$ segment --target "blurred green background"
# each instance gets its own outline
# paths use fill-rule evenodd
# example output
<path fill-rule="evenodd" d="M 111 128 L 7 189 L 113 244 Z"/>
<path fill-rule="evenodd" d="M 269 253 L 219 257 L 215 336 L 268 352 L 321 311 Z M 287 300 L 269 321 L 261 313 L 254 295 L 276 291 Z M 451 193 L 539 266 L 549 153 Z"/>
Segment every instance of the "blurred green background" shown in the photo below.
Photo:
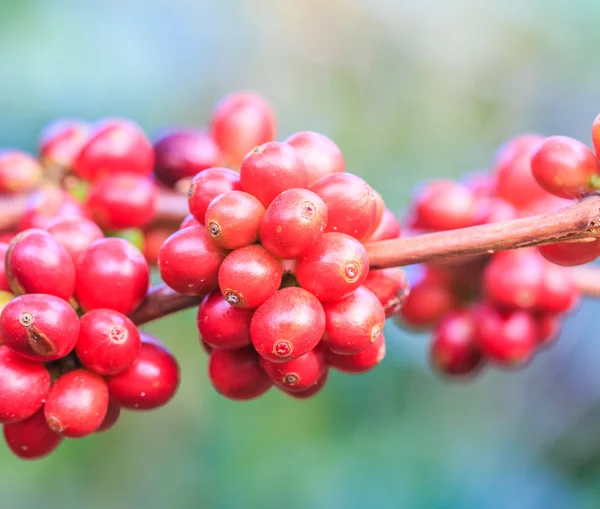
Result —
<path fill-rule="evenodd" d="M 39 130 L 56 116 L 130 116 L 151 132 L 167 124 L 205 125 L 215 100 L 236 89 L 254 89 L 269 99 L 277 110 L 281 138 L 297 130 L 313 129 L 331 136 L 344 150 L 348 170 L 367 178 L 396 212 L 402 210 L 415 183 L 432 176 L 454 176 L 489 164 L 495 148 L 508 136 L 529 130 L 574 136 L 588 143 L 590 124 L 600 109 L 600 70 L 595 53 L 600 44 L 598 0 L 505 2 L 493 0 L 224 0 L 209 2 L 189 0 L 61 0 L 2 0 L 0 7 L 0 146 L 34 149 Z M 597 304 L 588 302 L 568 321 L 558 345 L 520 373 L 489 372 L 470 385 L 439 380 L 426 366 L 426 336 L 408 335 L 388 325 L 389 355 L 379 369 L 358 378 L 333 374 L 326 390 L 314 400 L 294 401 L 274 391 L 251 403 L 234 403 L 217 396 L 206 379 L 206 357 L 198 343 L 193 311 L 148 326 L 176 352 L 184 374 L 180 392 L 169 406 L 152 414 L 125 414 L 116 430 L 80 441 L 67 441 L 52 457 L 38 463 L 22 463 L 0 448 L 0 508 L 122 509 L 369 508 L 543 509 L 600 507 L 600 341 L 596 330 Z"/>

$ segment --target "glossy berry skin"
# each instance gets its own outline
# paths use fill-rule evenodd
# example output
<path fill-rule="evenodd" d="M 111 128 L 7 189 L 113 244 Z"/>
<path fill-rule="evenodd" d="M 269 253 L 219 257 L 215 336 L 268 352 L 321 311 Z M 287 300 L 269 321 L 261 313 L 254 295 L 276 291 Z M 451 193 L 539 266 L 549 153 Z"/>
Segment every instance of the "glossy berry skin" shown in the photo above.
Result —
<path fill-rule="evenodd" d="M 432 334 L 430 349 L 430 359 L 432 364 L 440 373 L 450 376 L 462 376 L 476 374 L 483 365 L 483 357 L 476 339 L 476 331 L 473 314 L 470 310 L 462 309 L 457 309 L 446 314 L 435 328 Z"/>
<path fill-rule="evenodd" d="M 95 433 L 101 433 L 112 429 L 117 422 L 120 416 L 121 411 L 121 407 L 116 403 L 112 401 L 109 401 L 109 405 L 106 414 L 102 423 Z"/>
<path fill-rule="evenodd" d="M 377 339 L 366 349 L 358 353 L 351 355 L 341 355 L 330 352 L 327 352 L 326 361 L 329 366 L 343 373 L 354 374 L 364 373 L 373 369 L 382 361 L 386 353 L 386 345 L 383 333 L 378 335 Z"/>
<path fill-rule="evenodd" d="M 4 424 L 24 420 L 35 414 L 42 406 L 50 388 L 51 380 L 49 372 L 42 363 L 29 361 L 23 358 L 6 346 L 0 346 L 0 423 Z"/>
<path fill-rule="evenodd" d="M 202 171 L 192 178 L 188 192 L 188 198 L 189 210 L 199 223 L 204 224 L 205 217 L 208 206 L 217 196 L 230 191 L 240 191 L 240 181 L 239 174 L 229 168 L 214 167 Z"/>
<path fill-rule="evenodd" d="M 317 348 L 293 360 L 281 363 L 275 363 L 261 358 L 261 364 L 265 372 L 278 388 L 283 389 L 287 392 L 302 392 L 310 389 L 318 383 L 323 377 L 327 370 L 327 366 L 325 362 L 325 353 L 321 348 Z"/>
<path fill-rule="evenodd" d="M 296 269 L 296 277 L 299 285 L 315 295 L 322 301 L 333 301 L 341 299 L 347 296 L 364 283 L 369 272 L 369 261 L 367 253 L 362 244 L 354 238 L 344 234 L 331 232 L 323 234 L 311 250 L 299 260 Z"/>
<path fill-rule="evenodd" d="M 182 179 L 190 179 L 200 172 L 217 165 L 221 157 L 219 149 L 215 142 L 209 134 L 200 130 L 178 129 L 163 133 L 154 143 L 155 162 L 154 173 L 157 179 L 168 187 L 172 187 Z"/>
<path fill-rule="evenodd" d="M 18 227 L 19 231 L 34 228 L 46 229 L 60 218 L 86 217 L 86 213 L 81 205 L 72 198 L 64 191 L 57 188 L 47 187 L 31 194 L 27 202 L 26 210 L 22 217 Z"/>
<path fill-rule="evenodd" d="M 233 306 L 244 308 L 256 308 L 275 294 L 281 285 L 282 277 L 282 267 L 280 261 L 267 252 L 261 245 L 250 245 L 231 252 L 224 260 L 219 270 L 218 277 L 220 290 L 227 302 Z"/>
<path fill-rule="evenodd" d="M 117 374 L 131 365 L 137 357 L 141 347 L 140 335 L 134 323 L 127 317 L 119 312 L 108 309 L 96 309 L 86 313 L 81 317 L 79 338 L 75 349 L 78 359 L 87 369 L 103 376 L 109 376 Z"/>
<path fill-rule="evenodd" d="M 300 257 L 312 248 L 325 229 L 327 224 L 328 212 L 327 207 L 319 196 L 306 189 L 291 189 L 283 192 L 272 201 L 265 213 L 260 226 L 260 236 L 261 244 L 274 256 L 284 259 L 292 259 Z"/>
<path fill-rule="evenodd" d="M 563 268 L 550 263 L 546 263 L 544 269 L 541 280 L 541 288 L 540 297 L 538 301 L 538 309 L 546 314 L 549 313 L 563 313 L 571 311 L 579 303 L 580 293 L 574 282 L 570 272 Z"/>
<path fill-rule="evenodd" d="M 586 194 L 593 192 L 592 178 L 598 176 L 600 169 L 594 153 L 584 144 L 574 139 L 563 136 L 552 136 L 542 141 L 532 155 L 531 160 L 532 173 L 539 184 L 545 189 L 555 195 L 564 198 L 576 199 Z"/>
<path fill-rule="evenodd" d="M 37 229 L 28 229 L 19 234 L 10 242 L 6 255 L 6 276 L 13 293 L 19 295 L 26 293 L 43 293 L 57 296 L 65 300 L 70 299 L 73 294 L 75 285 L 75 266 L 70 256 L 63 246 L 51 235 L 45 231 Z"/>
<path fill-rule="evenodd" d="M 65 118 L 61 118 L 52 122 L 44 128 L 40 136 L 38 145 L 39 149 L 39 157 L 45 167 L 58 167 L 67 169 L 71 167 L 75 158 L 79 153 L 86 141 L 89 133 L 89 125 L 85 122 L 81 120 Z"/>
<path fill-rule="evenodd" d="M 65 249 L 69 254 L 74 262 L 83 254 L 94 241 L 104 237 L 104 233 L 97 224 L 90 220 L 85 218 L 60 218 L 49 225 L 47 230 Z"/>
<path fill-rule="evenodd" d="M 335 173 L 335 174 L 323 177 L 315 182 L 310 189 L 322 199 L 328 208 L 328 221 L 325 231 L 343 233 L 351 236 L 359 240 L 366 238 L 374 231 L 378 222 L 378 208 L 377 197 L 374 191 L 361 177 L 348 173 Z"/>
<path fill-rule="evenodd" d="M 203 225 L 191 214 L 188 214 L 184 219 L 181 224 L 179 228 L 180 230 L 186 228 L 193 226 L 199 226 Z"/>
<path fill-rule="evenodd" d="M 178 363 L 170 352 L 157 341 L 142 333 L 142 345 L 138 357 L 131 366 L 119 374 L 107 379 L 111 397 L 118 404 L 123 408 L 134 410 L 150 410 L 163 406 L 172 399 L 178 388 L 180 379 Z"/>
<path fill-rule="evenodd" d="M 401 233 L 401 225 L 393 213 L 389 209 L 385 208 L 381 218 L 375 230 L 365 241 L 365 243 L 373 242 L 392 239 L 400 237 Z"/>
<path fill-rule="evenodd" d="M 147 177 L 151 175 L 154 163 L 154 152 L 151 144 L 139 126 L 130 120 L 115 118 L 117 119 L 105 119 L 92 126 L 90 134 L 86 142 L 73 162 L 73 170 L 82 180 L 94 181 L 108 175 L 123 172 L 129 172 L 139 174 Z"/>
<path fill-rule="evenodd" d="M 225 256 L 214 244 L 204 226 L 194 226 L 177 231 L 167 239 L 159 251 L 158 262 L 161 277 L 166 284 L 177 292 L 188 295 L 201 295 L 212 291 L 218 288 L 218 273 Z"/>
<path fill-rule="evenodd" d="M 109 401 L 109 394 L 108 387 L 103 378 L 84 369 L 76 369 L 60 376 L 53 384 L 48 394 L 44 407 L 44 414 L 48 425 L 52 431 L 64 437 L 77 438 L 86 436 L 98 430 L 102 424 L 107 413 Z"/>
<path fill-rule="evenodd" d="M 348 355 L 358 353 L 371 345 L 382 331 L 385 320 L 385 312 L 376 295 L 362 285 L 349 296 L 339 301 L 323 303 L 326 319 L 325 333 L 322 339 L 323 346 L 333 353 Z"/>
<path fill-rule="evenodd" d="M 592 241 L 580 242 L 571 242 L 557 243 L 539 246 L 538 250 L 545 259 L 555 264 L 563 266 L 573 266 L 582 265 L 597 259 L 600 255 L 600 239 L 596 239 Z"/>
<path fill-rule="evenodd" d="M 74 309 L 65 301 L 52 295 L 36 294 L 28 294 L 16 298 L 9 302 L 3 310 L 0 316 L 0 335 L 5 345 L 26 359 L 45 362 L 62 358 L 72 351 L 76 344 L 79 333 L 79 319 Z"/>
<path fill-rule="evenodd" d="M 303 161 L 307 171 L 309 186 L 322 177 L 336 173 L 345 172 L 345 164 L 342 152 L 336 144 L 329 138 L 321 134 L 309 131 L 295 133 L 288 137 L 284 142 L 293 146 Z"/>
<path fill-rule="evenodd" d="M 435 180 L 424 185 L 418 192 L 413 203 L 416 224 L 418 228 L 426 230 L 452 230 L 471 226 L 475 220 L 475 200 L 470 190 L 462 183 L 446 180 Z"/>
<path fill-rule="evenodd" d="M 391 317 L 399 312 L 407 298 L 410 292 L 409 284 L 403 271 L 398 268 L 387 268 L 389 269 L 370 270 L 363 286 L 375 294 L 383 307 L 385 314 L 387 318 Z"/>
<path fill-rule="evenodd" d="M 75 296 L 83 310 L 88 311 L 101 308 L 111 309 L 128 315 L 134 311 L 144 298 L 149 286 L 149 270 L 147 262 L 140 251 L 132 244 L 126 240 L 118 238 L 103 238 L 93 242 L 88 249 L 79 259 L 76 265 L 77 278 L 76 276 Z"/>
<path fill-rule="evenodd" d="M 8 250 L 8 244 L 4 242 L 0 242 L 0 291 L 9 292 L 11 291 L 8 280 L 6 274 L 6 265 L 5 261 L 6 259 L 6 254 Z"/>
<path fill-rule="evenodd" d="M 214 139 L 221 150 L 223 157 L 228 164 L 234 167 L 239 167 L 247 153 L 255 147 L 274 139 L 276 129 L 274 113 L 268 103 L 260 96 L 251 92 L 242 92 L 229 95 L 221 99 L 215 107 L 211 121 L 211 132 Z"/>
<path fill-rule="evenodd" d="M 256 197 L 267 207 L 283 191 L 294 188 L 306 188 L 308 184 L 307 172 L 303 162 L 293 147 L 285 143 L 272 141 L 259 146 L 250 152 L 244 159 L 240 171 L 240 185 L 242 190 Z"/>
<path fill-rule="evenodd" d="M 325 331 L 325 313 L 321 304 L 316 297 L 304 289 L 295 287 L 281 289 L 256 310 L 251 323 L 250 333 L 253 344 L 258 353 L 264 358 L 273 362 L 286 362 L 300 357 L 317 346 Z"/>
<path fill-rule="evenodd" d="M 11 452 L 21 459 L 28 460 L 35 460 L 45 457 L 54 451 L 61 443 L 62 437 L 53 432 L 47 425 L 43 410 L 39 410 L 36 414 L 25 420 L 13 423 L 7 424 L 3 427 L 4 438 Z"/>
<path fill-rule="evenodd" d="M 250 326 L 254 310 L 231 306 L 218 290 L 206 296 L 199 307 L 197 315 L 197 324 L 199 332 L 203 341 L 212 348 L 240 348 L 250 344 Z"/>
<path fill-rule="evenodd" d="M 240 191 L 229 191 L 218 196 L 211 201 L 207 208 L 204 221 L 208 232 L 213 242 L 222 249 L 231 250 L 243 247 L 258 241 L 261 222 L 266 209 L 259 200 L 250 194 Z"/>
<path fill-rule="evenodd" d="M 216 391 L 228 399 L 242 401 L 257 398 L 269 390 L 273 384 L 261 367 L 259 357 L 251 346 L 242 349 L 226 350 L 213 350 L 210 354 L 208 366 L 209 378 Z"/>
<path fill-rule="evenodd" d="M 5 193 L 15 193 L 26 192 L 32 190 L 41 182 L 43 174 L 43 170 L 39 162 L 32 156 L 24 152 L 17 150 L 0 150 L 0 192 Z"/>
<path fill-rule="evenodd" d="M 90 189 L 86 207 L 98 225 L 105 229 L 142 228 L 149 224 L 155 216 L 156 212 L 157 190 L 153 182 L 145 176 L 133 173 L 120 173 L 107 176 L 93 183 Z"/>
<path fill-rule="evenodd" d="M 317 395 L 324 387 L 327 381 L 329 373 L 328 366 L 323 375 L 318 382 L 311 387 L 307 389 L 300 391 L 295 391 L 282 388 L 281 389 L 284 393 L 293 398 L 301 400 L 305 399 L 309 399 Z"/>

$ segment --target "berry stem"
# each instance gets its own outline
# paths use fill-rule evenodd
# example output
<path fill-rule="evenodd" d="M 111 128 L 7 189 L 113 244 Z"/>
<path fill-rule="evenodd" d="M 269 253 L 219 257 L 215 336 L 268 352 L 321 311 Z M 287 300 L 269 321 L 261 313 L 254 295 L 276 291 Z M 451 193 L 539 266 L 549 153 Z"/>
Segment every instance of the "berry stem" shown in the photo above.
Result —
<path fill-rule="evenodd" d="M 149 290 L 144 300 L 138 308 L 130 317 L 136 325 L 141 325 L 166 316 L 182 310 L 196 306 L 201 303 L 203 296 L 189 296 L 180 294 L 163 284 L 154 287 Z"/>

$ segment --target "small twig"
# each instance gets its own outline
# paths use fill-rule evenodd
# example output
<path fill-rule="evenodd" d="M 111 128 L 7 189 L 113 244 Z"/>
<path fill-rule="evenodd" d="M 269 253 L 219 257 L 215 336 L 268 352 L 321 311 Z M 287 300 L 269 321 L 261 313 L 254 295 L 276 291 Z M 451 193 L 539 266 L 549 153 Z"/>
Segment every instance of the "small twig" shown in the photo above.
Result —
<path fill-rule="evenodd" d="M 204 297 L 198 296 L 188 296 L 180 294 L 171 289 L 162 283 L 150 289 L 145 299 L 135 312 L 130 316 L 134 323 L 141 325 L 159 318 L 161 318 L 179 311 L 199 305 Z"/>

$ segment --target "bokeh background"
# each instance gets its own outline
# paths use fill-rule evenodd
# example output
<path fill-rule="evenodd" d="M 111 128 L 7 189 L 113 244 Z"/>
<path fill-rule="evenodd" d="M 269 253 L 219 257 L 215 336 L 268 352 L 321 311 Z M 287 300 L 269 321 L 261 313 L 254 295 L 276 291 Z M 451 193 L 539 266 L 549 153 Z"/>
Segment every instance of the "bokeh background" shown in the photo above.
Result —
<path fill-rule="evenodd" d="M 297 130 L 318 130 L 332 137 L 344 150 L 348 170 L 363 176 L 381 192 L 391 209 L 400 212 L 415 184 L 431 176 L 454 176 L 489 164 L 496 147 L 509 136 L 526 131 L 570 135 L 589 143 L 590 124 L 600 109 L 600 69 L 598 62 L 600 4 L 597 0 L 505 2 L 493 0 L 223 0 L 208 2 L 196 0 L 2 0 L 0 7 L 0 146 L 34 149 L 39 130 L 56 116 L 130 116 L 151 132 L 167 124 L 204 125 L 217 98 L 236 89 L 254 89 L 269 99 L 277 110 L 281 138 Z M 214 393 L 206 378 L 206 357 L 198 343 L 193 311 L 148 326 L 176 352 L 184 375 L 180 391 L 169 406 L 152 414 L 125 414 L 116 430 L 80 441 L 67 441 L 52 457 L 37 463 L 21 463 L 0 447 L 0 508 L 164 509 L 386 508 L 518 509 L 591 508 L 600 507 L 600 336 L 597 325 L 597 303 L 588 302 L 568 321 L 558 345 L 520 373 L 487 372 L 474 383 L 449 383 L 433 375 L 426 363 L 426 337 L 404 333 L 388 325 L 389 356 L 376 371 L 358 378 L 333 374 L 325 392 L 309 402 L 290 400 L 274 390 L 259 400 L 244 404 L 227 401 Z"/>

